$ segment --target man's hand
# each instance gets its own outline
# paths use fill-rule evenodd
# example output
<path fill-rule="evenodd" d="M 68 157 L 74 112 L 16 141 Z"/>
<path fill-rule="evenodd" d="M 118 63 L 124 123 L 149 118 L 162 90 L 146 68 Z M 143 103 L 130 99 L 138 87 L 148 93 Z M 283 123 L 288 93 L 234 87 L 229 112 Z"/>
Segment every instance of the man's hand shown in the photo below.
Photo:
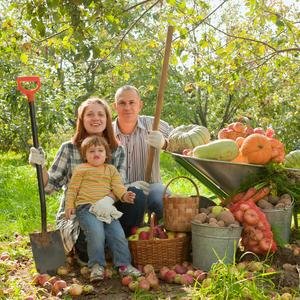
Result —
<path fill-rule="evenodd" d="M 45 164 L 45 153 L 42 148 L 43 147 L 39 147 L 38 149 L 34 147 L 31 147 L 30 150 L 29 159 L 29 163 L 32 165 L 41 165 L 43 168 Z"/>
<path fill-rule="evenodd" d="M 163 135 L 160 131 L 150 131 L 146 142 L 151 146 L 157 149 L 162 149 L 165 144 L 165 139 Z"/>
<path fill-rule="evenodd" d="M 122 197 L 121 201 L 124 202 L 133 204 L 131 203 L 134 203 L 135 195 L 135 193 L 131 191 L 127 191 Z"/>
<path fill-rule="evenodd" d="M 148 196 L 150 188 L 150 184 L 144 181 L 136 181 L 132 183 L 130 183 L 130 186 L 133 186 L 137 188 L 142 190 L 146 196 L 147 194 Z"/>

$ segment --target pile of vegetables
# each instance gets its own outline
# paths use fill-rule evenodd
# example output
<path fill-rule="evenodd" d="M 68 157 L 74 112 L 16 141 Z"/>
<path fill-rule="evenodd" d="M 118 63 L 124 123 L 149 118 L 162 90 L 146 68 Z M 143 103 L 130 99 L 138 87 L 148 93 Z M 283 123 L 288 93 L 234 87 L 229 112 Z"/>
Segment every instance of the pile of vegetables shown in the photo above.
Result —
<path fill-rule="evenodd" d="M 193 219 L 193 222 L 200 224 L 205 224 L 209 226 L 216 227 L 239 227 L 240 225 L 230 210 L 224 207 L 220 206 L 210 206 L 206 208 L 200 208 L 200 213 L 196 215 Z"/>

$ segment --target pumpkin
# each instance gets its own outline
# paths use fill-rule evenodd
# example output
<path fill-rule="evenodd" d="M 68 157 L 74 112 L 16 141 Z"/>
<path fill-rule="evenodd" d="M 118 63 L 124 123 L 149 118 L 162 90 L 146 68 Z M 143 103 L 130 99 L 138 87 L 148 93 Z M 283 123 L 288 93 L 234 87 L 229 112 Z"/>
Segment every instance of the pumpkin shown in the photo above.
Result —
<path fill-rule="evenodd" d="M 194 124 L 188 125 L 182 125 L 173 129 L 170 133 L 169 138 L 169 142 L 167 150 L 171 152 L 180 153 L 185 149 L 193 149 L 194 147 L 208 143 L 210 140 L 210 133 L 206 127 Z"/>
<path fill-rule="evenodd" d="M 240 152 L 237 157 L 232 160 L 232 162 L 237 163 L 249 163 L 248 159 L 246 158 L 248 157 L 243 156 L 241 152 Z"/>
<path fill-rule="evenodd" d="M 218 133 L 218 139 L 230 139 L 235 140 L 239 137 L 245 137 L 252 133 L 253 133 L 253 131 L 252 127 L 248 125 L 244 125 L 243 123 L 239 122 L 233 122 L 235 123 L 231 123 L 226 127 L 221 129 Z"/>
<path fill-rule="evenodd" d="M 261 134 L 255 133 L 254 133 L 245 138 L 245 139 L 240 149 L 241 152 L 243 156 L 245 156 L 250 164 L 264 164 L 268 163 L 271 159 L 272 151 L 271 143 L 268 137 L 265 136 Z"/>
<path fill-rule="evenodd" d="M 239 153 L 239 151 L 238 147 L 234 141 L 230 139 L 220 139 L 222 140 L 217 140 L 207 143 L 208 144 L 198 146 L 193 149 L 193 156 L 199 158 L 218 160 L 230 161 L 237 157 Z"/>
<path fill-rule="evenodd" d="M 300 169 L 300 150 L 295 150 L 290 152 L 285 156 L 284 163 L 285 167 L 290 168 Z"/>

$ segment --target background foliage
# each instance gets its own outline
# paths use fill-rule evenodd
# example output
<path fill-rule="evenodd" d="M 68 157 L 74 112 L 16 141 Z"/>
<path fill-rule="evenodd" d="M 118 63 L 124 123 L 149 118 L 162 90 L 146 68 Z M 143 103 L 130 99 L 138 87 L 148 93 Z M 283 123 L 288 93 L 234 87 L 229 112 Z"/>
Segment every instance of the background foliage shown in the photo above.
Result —
<path fill-rule="evenodd" d="M 0 81 L 0 146 L 2 151 L 12 150 L 25 151 L 31 146 L 31 137 L 28 108 L 25 100 L 16 89 L 16 76 L 36 74 L 42 78 L 42 87 L 37 96 L 36 105 L 40 142 L 46 148 L 55 146 L 55 142 L 70 135 L 74 124 L 74 113 L 78 105 L 90 95 L 100 95 L 112 103 L 115 90 L 123 84 L 133 84 L 139 88 L 145 102 L 144 113 L 153 115 L 168 23 L 175 27 L 167 88 L 165 92 L 162 118 L 176 126 L 180 124 L 197 123 L 207 126 L 214 136 L 222 126 L 243 116 L 249 116 L 253 126 L 272 126 L 289 151 L 296 147 L 299 139 L 299 82 L 300 78 L 299 57 L 300 52 L 299 1 L 263 0 L 188 1 L 134 0 L 103 1 L 81 0 L 0 0 Z"/>

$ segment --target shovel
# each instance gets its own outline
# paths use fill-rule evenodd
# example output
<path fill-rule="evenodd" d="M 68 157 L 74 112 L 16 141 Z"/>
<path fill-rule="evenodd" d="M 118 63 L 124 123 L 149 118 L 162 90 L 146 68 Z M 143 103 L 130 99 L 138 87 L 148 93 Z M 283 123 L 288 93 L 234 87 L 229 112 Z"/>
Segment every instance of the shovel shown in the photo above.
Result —
<path fill-rule="evenodd" d="M 163 95 L 167 80 L 167 76 L 169 61 L 169 59 L 171 51 L 172 35 L 173 35 L 174 27 L 169 25 L 168 27 L 166 43 L 165 44 L 165 51 L 163 60 L 163 64 L 162 68 L 161 73 L 159 88 L 157 96 L 156 104 L 156 108 L 152 128 L 152 130 L 158 130 L 159 128 L 160 117 L 163 105 Z M 150 182 L 152 170 L 153 160 L 154 160 L 155 148 L 151 146 L 149 147 L 147 163 L 145 173 L 145 180 L 146 182 Z"/>
<path fill-rule="evenodd" d="M 51 275 L 56 274 L 57 268 L 65 264 L 66 259 L 61 234 L 59 230 L 47 232 L 46 209 L 46 205 L 42 171 L 42 165 L 36 165 L 38 183 L 41 212 L 41 217 L 42 233 L 29 233 L 33 256 L 35 262 L 36 268 L 39 273 L 47 273 Z M 39 147 L 35 114 L 34 98 L 35 94 L 39 89 L 41 85 L 40 78 L 37 76 L 23 76 L 17 78 L 17 85 L 20 92 L 27 96 L 30 112 L 32 134 L 33 140 L 33 144 L 35 148 Z M 36 87 L 33 89 L 27 89 L 21 85 L 22 83 L 35 83 Z"/>

